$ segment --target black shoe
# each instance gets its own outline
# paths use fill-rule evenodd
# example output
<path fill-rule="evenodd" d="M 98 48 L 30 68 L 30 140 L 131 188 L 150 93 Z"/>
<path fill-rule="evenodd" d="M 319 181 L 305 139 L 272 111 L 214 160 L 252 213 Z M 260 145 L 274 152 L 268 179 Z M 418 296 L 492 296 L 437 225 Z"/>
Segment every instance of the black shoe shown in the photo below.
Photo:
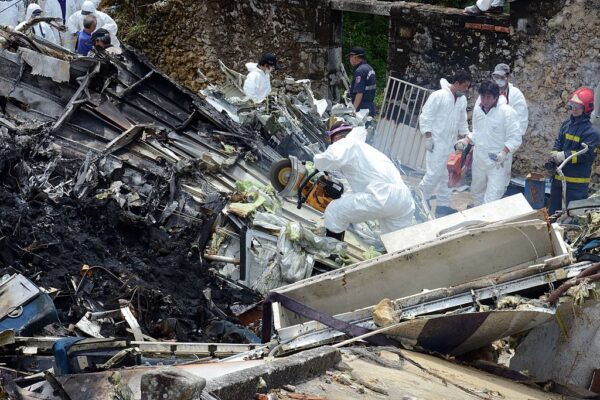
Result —
<path fill-rule="evenodd" d="M 339 232 L 341 233 L 337 233 L 327 230 L 326 231 L 326 237 L 331 237 L 336 239 L 340 241 L 344 241 L 345 231 Z"/>
<path fill-rule="evenodd" d="M 464 9 L 464 13 L 470 15 L 481 15 L 485 13 L 475 5 L 471 6 Z"/>
<path fill-rule="evenodd" d="M 494 6 L 496 7 L 491 7 L 488 11 L 489 13 L 494 14 L 503 14 L 504 12 L 504 7 L 502 6 Z"/>
<path fill-rule="evenodd" d="M 437 219 L 438 218 L 443 217 L 448 215 L 453 214 L 458 212 L 459 211 L 450 207 L 444 206 L 437 206 L 436 209 L 435 214 Z"/>

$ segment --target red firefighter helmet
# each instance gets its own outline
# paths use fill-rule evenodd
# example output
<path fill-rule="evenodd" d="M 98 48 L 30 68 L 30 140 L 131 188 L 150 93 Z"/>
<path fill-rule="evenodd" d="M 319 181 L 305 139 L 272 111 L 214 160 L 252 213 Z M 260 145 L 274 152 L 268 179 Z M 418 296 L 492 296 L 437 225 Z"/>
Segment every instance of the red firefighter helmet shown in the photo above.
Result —
<path fill-rule="evenodd" d="M 581 87 L 571 94 L 569 98 L 569 101 L 582 105 L 584 108 L 584 113 L 589 113 L 593 111 L 594 107 L 594 94 L 592 90 L 586 87 Z"/>

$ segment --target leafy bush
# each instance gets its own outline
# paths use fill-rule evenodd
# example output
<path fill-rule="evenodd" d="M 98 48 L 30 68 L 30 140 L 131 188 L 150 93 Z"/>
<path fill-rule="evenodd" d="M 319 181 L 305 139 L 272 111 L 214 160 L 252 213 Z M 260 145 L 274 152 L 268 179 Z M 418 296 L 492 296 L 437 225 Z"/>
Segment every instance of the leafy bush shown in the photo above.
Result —
<path fill-rule="evenodd" d="M 353 69 L 349 63 L 348 57 L 346 56 L 352 47 L 357 46 L 363 47 L 366 53 L 367 61 L 375 70 L 377 81 L 377 91 L 375 103 L 379 106 L 383 99 L 383 93 L 387 79 L 387 65 L 388 43 L 389 17 L 346 12 L 343 16 L 343 40 L 342 44 L 344 57 L 344 65 L 347 72 L 351 75 Z"/>
<path fill-rule="evenodd" d="M 387 66 L 389 21 L 389 17 L 357 13 L 345 12 L 343 15 L 343 43 L 344 65 L 351 78 L 352 69 L 346 56 L 345 56 L 353 46 L 360 46 L 365 49 L 367 57 L 367 62 L 372 66 L 375 71 L 377 79 L 377 89 L 375 102 L 377 106 L 380 106 L 383 100 L 383 94 L 387 80 Z M 418 0 L 414 2 L 433 4 L 449 7 L 462 8 L 475 3 L 475 0 Z"/>

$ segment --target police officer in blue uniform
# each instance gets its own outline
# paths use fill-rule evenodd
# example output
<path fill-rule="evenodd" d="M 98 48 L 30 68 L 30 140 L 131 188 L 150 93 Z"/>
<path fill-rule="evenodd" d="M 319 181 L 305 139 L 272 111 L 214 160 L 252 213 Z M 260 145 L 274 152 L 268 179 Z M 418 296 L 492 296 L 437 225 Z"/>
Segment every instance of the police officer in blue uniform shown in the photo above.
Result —
<path fill-rule="evenodd" d="M 350 90 L 352 103 L 356 111 L 363 109 L 369 109 L 369 116 L 375 116 L 376 111 L 374 103 L 376 90 L 376 79 L 375 72 L 371 66 L 366 62 L 364 49 L 360 47 L 353 47 L 348 55 L 350 64 L 354 67 L 352 81 Z"/>
<path fill-rule="evenodd" d="M 590 117 L 594 107 L 594 95 L 591 89 L 583 87 L 575 91 L 569 98 L 568 105 L 571 114 L 570 118 L 563 122 L 551 153 L 551 160 L 554 166 L 558 166 L 569 156 L 583 149 L 582 143 L 586 143 L 589 149 L 586 153 L 573 157 L 563 168 L 566 184 L 566 201 L 567 207 L 570 201 L 585 199 L 588 197 L 589 184 L 591 180 L 592 168 L 596 154 L 596 148 L 599 144 L 600 134 L 592 124 Z M 562 178 L 556 173 L 552 184 L 549 212 L 550 216 L 562 208 Z"/>

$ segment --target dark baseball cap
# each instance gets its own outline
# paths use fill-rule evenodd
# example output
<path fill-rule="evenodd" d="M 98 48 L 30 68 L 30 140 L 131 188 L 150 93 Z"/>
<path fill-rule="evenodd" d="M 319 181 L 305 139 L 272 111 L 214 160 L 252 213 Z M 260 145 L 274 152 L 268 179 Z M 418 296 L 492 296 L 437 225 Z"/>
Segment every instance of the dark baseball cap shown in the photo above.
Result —
<path fill-rule="evenodd" d="M 278 64 L 276 56 L 272 53 L 266 53 L 261 56 L 261 57 L 258 64 L 261 65 L 266 64 L 275 68 L 275 69 L 279 69 L 283 67 L 279 64 Z"/>
<path fill-rule="evenodd" d="M 110 32 L 103 28 L 100 28 L 93 32 L 90 39 L 93 42 L 98 39 L 101 39 L 105 37 L 105 36 L 109 36 L 110 38 Z"/>
<path fill-rule="evenodd" d="M 364 57 L 365 56 L 365 52 L 364 48 L 356 46 L 357 47 L 353 47 L 348 54 L 349 55 L 355 55 Z"/>

